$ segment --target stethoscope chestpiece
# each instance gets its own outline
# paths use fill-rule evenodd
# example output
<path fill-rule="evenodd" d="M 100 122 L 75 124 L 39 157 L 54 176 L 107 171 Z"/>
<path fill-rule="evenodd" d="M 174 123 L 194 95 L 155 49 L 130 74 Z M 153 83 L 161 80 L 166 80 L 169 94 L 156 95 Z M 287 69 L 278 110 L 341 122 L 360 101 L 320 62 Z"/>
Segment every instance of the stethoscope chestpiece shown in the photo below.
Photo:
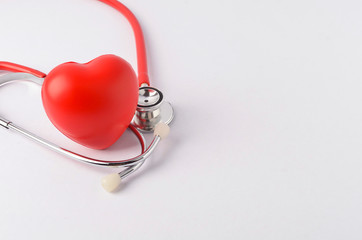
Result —
<path fill-rule="evenodd" d="M 153 131 L 156 125 L 160 122 L 168 124 L 172 121 L 174 116 L 174 112 L 172 107 L 170 103 L 164 101 L 162 92 L 155 88 L 146 86 L 148 87 L 143 87 L 139 88 L 139 98 L 137 108 L 132 122 L 135 127 L 142 131 Z"/>

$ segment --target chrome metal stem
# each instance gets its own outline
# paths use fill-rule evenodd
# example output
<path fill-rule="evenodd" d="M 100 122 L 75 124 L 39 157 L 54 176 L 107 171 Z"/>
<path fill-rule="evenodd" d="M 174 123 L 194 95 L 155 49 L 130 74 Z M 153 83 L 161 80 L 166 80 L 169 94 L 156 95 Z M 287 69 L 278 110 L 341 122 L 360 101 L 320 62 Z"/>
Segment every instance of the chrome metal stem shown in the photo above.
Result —
<path fill-rule="evenodd" d="M 43 84 L 44 79 L 42 78 L 37 77 L 31 74 L 25 73 L 6 73 L 8 74 L 0 75 L 0 86 L 4 85 L 11 82 L 18 81 L 28 81 L 41 85 Z"/>
<path fill-rule="evenodd" d="M 0 126 L 4 127 L 4 128 L 8 129 L 8 126 L 11 122 L 5 119 L 0 117 Z"/>
<path fill-rule="evenodd" d="M 136 171 L 143 165 L 145 161 L 142 161 L 136 165 L 132 166 L 129 167 L 122 171 L 118 173 L 121 179 L 123 179 L 130 175 L 131 174 Z"/>
<path fill-rule="evenodd" d="M 36 142 L 41 144 L 48 148 L 65 156 L 81 162 L 102 166 L 123 167 L 134 167 L 139 163 L 145 161 L 152 153 L 160 141 L 162 139 L 158 136 L 155 136 L 153 140 L 145 152 L 133 158 L 122 160 L 113 161 L 101 160 L 92 158 L 75 153 L 69 150 L 63 148 L 40 137 L 12 123 L 8 123 L 7 126 L 8 128 L 17 132 L 35 141 Z M 125 174 L 129 176 L 129 173 Z M 132 172 L 136 170 L 132 170 Z"/>

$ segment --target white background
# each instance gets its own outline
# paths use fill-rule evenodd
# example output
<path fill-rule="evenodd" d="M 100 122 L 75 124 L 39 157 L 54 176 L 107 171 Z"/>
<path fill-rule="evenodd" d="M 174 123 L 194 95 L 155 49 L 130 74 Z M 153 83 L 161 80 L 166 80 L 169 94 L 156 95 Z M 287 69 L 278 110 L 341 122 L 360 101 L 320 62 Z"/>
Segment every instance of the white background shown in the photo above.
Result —
<path fill-rule="evenodd" d="M 178 1 L 156 0 L 124 0 L 125 4 L 138 16 L 145 33 L 152 84 L 163 91 L 167 99 L 174 104 L 177 114 L 170 137 L 162 143 L 153 156 L 140 171 L 128 178 L 120 191 L 114 194 L 106 193 L 99 184 L 102 176 L 116 170 L 92 167 L 66 159 L 12 132 L 0 129 L 0 189 L 0 239 L 251 239 L 350 239 L 361 239 L 362 191 L 362 107 L 362 1 L 335 1 L 325 0 L 285 1 L 189 0 Z M 117 54 L 129 61 L 136 68 L 135 49 L 131 29 L 124 18 L 109 7 L 94 0 L 0 0 L 0 60 L 19 63 L 47 72 L 60 63 L 68 61 L 86 62 L 105 53 Z M 116 144 L 106 151 L 92 151 L 69 141 L 52 127 L 42 108 L 39 87 L 29 84 L 17 83 L 0 88 L 0 115 L 61 145 L 85 154 L 111 159 L 130 157 L 139 151 L 136 138 L 128 131 Z"/>

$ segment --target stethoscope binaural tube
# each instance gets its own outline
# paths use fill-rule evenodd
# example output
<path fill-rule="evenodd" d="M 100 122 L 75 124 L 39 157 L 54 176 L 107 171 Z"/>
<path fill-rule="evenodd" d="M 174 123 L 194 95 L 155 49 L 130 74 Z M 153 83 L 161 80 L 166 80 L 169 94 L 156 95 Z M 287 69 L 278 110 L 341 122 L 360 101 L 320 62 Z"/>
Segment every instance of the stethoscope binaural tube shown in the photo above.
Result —
<path fill-rule="evenodd" d="M 102 185 L 104 189 L 110 192 L 115 190 L 121 182 L 121 180 L 125 178 L 140 168 L 145 161 L 153 152 L 161 140 L 167 137 L 170 130 L 168 125 L 161 122 L 156 125 L 154 131 L 154 137 L 149 146 L 146 149 L 146 142 L 141 132 L 134 126 L 130 123 L 129 127 L 137 137 L 141 145 L 141 154 L 135 157 L 129 159 L 110 161 L 91 158 L 68 150 L 48 141 L 25 129 L 16 125 L 10 121 L 0 117 L 0 126 L 13 131 L 17 132 L 46 147 L 69 158 L 82 162 L 94 165 L 110 167 L 126 167 L 123 171 L 105 176 L 102 181 Z M 42 86 L 42 79 L 30 74 L 24 73 L 11 73 L 6 75 L 0 76 L 0 87 L 15 81 L 23 80 L 32 82 Z"/>

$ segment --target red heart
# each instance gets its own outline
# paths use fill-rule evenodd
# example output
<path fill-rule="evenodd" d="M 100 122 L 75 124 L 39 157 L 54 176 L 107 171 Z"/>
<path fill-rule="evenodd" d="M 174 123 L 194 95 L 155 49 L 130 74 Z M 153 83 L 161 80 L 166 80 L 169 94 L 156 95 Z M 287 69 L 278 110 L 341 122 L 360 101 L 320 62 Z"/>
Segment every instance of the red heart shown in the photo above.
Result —
<path fill-rule="evenodd" d="M 42 98 L 44 107 L 47 114 L 52 123 L 65 135 L 76 142 L 90 148 L 97 149 L 104 149 L 112 145 L 121 136 L 128 126 L 132 119 L 137 105 L 138 97 L 138 85 L 136 75 L 130 64 L 118 56 L 112 55 L 103 55 L 87 63 L 83 64 L 72 62 L 67 62 L 56 67 L 46 76 L 42 89 Z"/>

